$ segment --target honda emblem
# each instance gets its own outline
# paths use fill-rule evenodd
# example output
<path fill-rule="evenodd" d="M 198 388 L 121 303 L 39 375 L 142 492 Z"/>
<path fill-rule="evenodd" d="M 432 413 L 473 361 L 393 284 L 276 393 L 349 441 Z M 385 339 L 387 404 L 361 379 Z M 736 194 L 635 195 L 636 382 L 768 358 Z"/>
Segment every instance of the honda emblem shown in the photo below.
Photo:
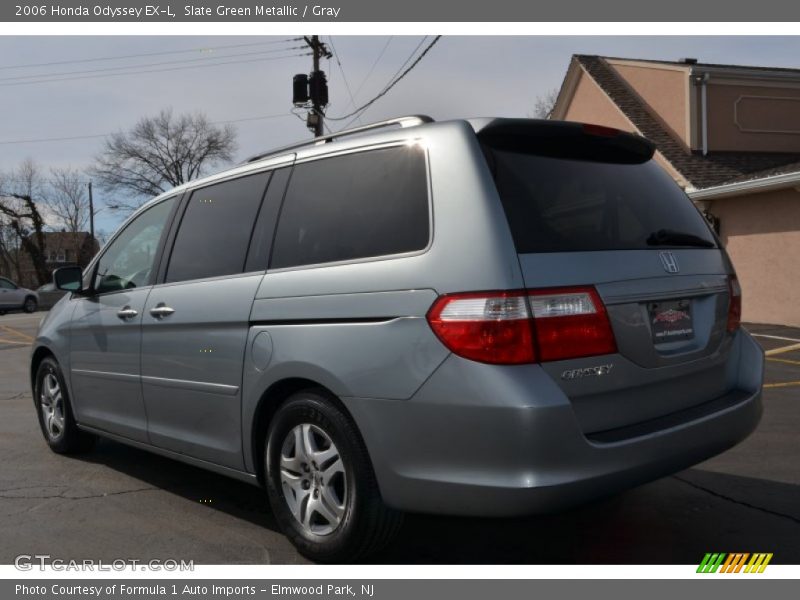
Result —
<path fill-rule="evenodd" d="M 659 254 L 664 270 L 669 273 L 679 273 L 679 268 L 677 260 L 673 253 L 669 251 L 663 251 L 659 253 Z"/>

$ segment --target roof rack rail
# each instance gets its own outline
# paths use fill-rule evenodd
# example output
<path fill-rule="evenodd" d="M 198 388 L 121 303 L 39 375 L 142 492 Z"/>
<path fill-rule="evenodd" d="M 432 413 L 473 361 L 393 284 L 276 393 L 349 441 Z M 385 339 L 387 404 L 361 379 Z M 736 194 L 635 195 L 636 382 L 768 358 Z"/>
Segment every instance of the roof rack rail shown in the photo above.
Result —
<path fill-rule="evenodd" d="M 275 149 L 249 157 L 241 164 L 247 164 L 288 151 L 305 147 L 325 144 L 340 138 L 382 128 L 398 125 L 402 128 L 414 126 L 432 122 L 435 120 L 426 115 L 411 115 L 386 120 L 333 133 Z"/>

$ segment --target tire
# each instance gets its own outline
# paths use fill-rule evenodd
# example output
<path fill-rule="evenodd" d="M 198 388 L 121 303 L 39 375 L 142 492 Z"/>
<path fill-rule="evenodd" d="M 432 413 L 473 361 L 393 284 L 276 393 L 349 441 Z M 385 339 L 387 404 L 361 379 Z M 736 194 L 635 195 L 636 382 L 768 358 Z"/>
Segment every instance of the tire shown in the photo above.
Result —
<path fill-rule="evenodd" d="M 34 389 L 34 401 L 41 429 L 46 442 L 53 451 L 60 454 L 66 454 L 86 452 L 92 449 L 96 440 L 95 436 L 82 431 L 76 425 L 63 375 L 57 362 L 51 356 L 43 359 L 37 370 Z"/>
<path fill-rule="evenodd" d="M 24 312 L 28 313 L 32 313 L 36 311 L 38 307 L 38 303 L 36 299 L 32 296 L 28 296 L 25 300 L 22 308 Z"/>
<path fill-rule="evenodd" d="M 264 459 L 267 489 L 273 513 L 282 530 L 302 555 L 319 562 L 352 562 L 366 557 L 387 545 L 398 532 L 402 523 L 402 514 L 386 507 L 381 498 L 372 466 L 359 432 L 337 401 L 322 390 L 315 389 L 295 393 L 280 407 L 272 419 L 267 434 Z M 298 454 L 297 443 L 304 445 Z"/>

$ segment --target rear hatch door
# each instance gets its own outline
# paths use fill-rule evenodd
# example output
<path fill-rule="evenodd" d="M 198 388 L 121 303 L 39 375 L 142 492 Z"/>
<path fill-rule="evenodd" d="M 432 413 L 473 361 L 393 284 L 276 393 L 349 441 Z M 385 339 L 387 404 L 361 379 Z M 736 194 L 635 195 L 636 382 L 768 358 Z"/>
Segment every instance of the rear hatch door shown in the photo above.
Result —
<path fill-rule="evenodd" d="M 570 397 L 581 425 L 587 433 L 609 430 L 652 419 L 715 399 L 727 392 L 731 378 L 727 372 L 730 337 L 726 332 L 731 266 L 704 217 L 653 157 L 653 146 L 642 138 L 605 128 L 578 124 L 521 120 L 496 120 L 477 132 L 511 229 L 527 289 L 594 286 L 606 306 L 619 355 L 556 361 L 542 364 Z M 569 377 L 572 371 L 606 365 L 593 376 Z"/>

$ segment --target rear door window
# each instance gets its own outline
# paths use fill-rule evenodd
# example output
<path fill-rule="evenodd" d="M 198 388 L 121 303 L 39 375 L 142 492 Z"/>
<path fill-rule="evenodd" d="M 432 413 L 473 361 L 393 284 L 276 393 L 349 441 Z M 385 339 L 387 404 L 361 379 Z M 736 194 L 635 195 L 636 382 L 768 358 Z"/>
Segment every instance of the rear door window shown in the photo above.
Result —
<path fill-rule="evenodd" d="M 643 162 L 605 162 L 601 156 L 596 159 L 544 156 L 534 153 L 496 149 L 486 145 L 484 149 L 519 253 L 646 249 L 670 247 L 716 247 L 716 241 L 706 222 L 683 191 L 653 159 Z"/>
<path fill-rule="evenodd" d="M 270 173 L 260 173 L 196 189 L 192 192 L 176 235 L 166 275 L 165 282 L 173 282 L 243 273 L 252 231 Z"/>
<path fill-rule="evenodd" d="M 384 256 L 421 250 L 427 247 L 430 234 L 427 180 L 424 149 L 415 145 L 405 145 L 325 158 L 296 165 L 287 189 L 276 234 L 270 268 L 281 268 Z"/>

